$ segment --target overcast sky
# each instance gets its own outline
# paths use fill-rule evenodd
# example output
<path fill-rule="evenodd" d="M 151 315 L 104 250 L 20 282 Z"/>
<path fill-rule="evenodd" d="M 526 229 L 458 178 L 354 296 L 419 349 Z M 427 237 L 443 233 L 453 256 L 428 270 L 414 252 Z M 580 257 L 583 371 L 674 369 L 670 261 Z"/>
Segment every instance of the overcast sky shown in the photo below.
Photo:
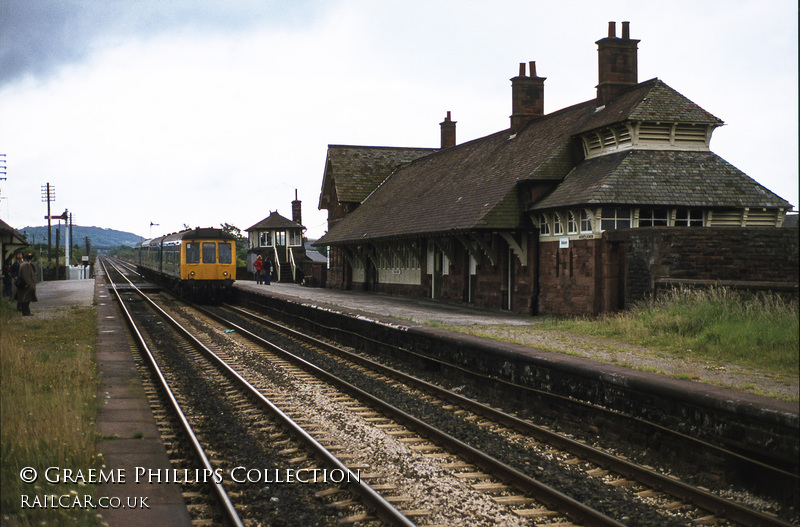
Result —
<path fill-rule="evenodd" d="M 508 128 L 511 109 L 510 78 L 517 74 L 519 62 L 536 61 L 538 75 L 545 77 L 545 113 L 594 98 L 597 81 L 597 40 L 606 36 L 608 21 L 630 21 L 631 36 L 639 42 L 639 81 L 657 77 L 726 123 L 712 137 L 711 150 L 798 207 L 798 9 L 795 0 L 586 1 L 544 0 L 235 0 L 0 0 L 0 154 L 5 154 L 6 180 L 0 182 L 0 217 L 16 228 L 46 224 L 41 189 L 48 182 L 56 189 L 52 213 L 73 212 L 75 224 L 124 230 L 148 237 L 192 227 L 230 223 L 244 230 L 276 210 L 289 218 L 296 188 L 310 238 L 325 232 L 327 213 L 317 208 L 328 144 L 439 147 L 439 122 L 451 110 L 460 143 Z"/>

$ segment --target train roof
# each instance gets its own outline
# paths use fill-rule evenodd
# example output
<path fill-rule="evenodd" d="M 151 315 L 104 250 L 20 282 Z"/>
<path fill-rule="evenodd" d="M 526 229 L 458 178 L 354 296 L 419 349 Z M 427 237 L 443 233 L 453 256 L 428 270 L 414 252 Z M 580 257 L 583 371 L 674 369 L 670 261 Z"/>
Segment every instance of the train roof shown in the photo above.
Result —
<path fill-rule="evenodd" d="M 225 232 L 221 229 L 213 228 L 199 228 L 191 229 L 139 242 L 136 246 L 145 247 L 152 245 L 157 245 L 165 241 L 190 240 L 207 240 L 211 239 L 232 240 L 236 240 L 232 234 Z"/>

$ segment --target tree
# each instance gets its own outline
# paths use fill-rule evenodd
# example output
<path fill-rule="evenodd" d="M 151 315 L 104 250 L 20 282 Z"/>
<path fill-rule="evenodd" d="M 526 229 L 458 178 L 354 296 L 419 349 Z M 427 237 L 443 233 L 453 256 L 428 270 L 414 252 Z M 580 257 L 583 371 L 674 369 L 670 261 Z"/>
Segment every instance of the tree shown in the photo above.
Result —
<path fill-rule="evenodd" d="M 242 267 L 246 265 L 247 243 L 247 238 L 243 235 L 241 229 L 233 225 L 224 222 L 221 226 L 223 232 L 233 235 L 235 239 L 237 266 Z"/>

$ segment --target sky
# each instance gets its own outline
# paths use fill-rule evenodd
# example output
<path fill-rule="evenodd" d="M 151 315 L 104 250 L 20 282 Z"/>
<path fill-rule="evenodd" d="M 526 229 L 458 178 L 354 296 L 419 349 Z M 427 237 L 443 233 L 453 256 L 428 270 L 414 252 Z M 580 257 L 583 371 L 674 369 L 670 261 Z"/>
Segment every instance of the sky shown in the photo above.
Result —
<path fill-rule="evenodd" d="M 796 207 L 798 195 L 798 8 L 794 0 L 674 0 L 668 3 L 636 0 L 201 0 L 0 0 L 0 155 L 0 217 L 16 229 L 46 224 L 47 205 L 41 191 L 48 182 L 54 190 L 53 215 L 69 209 L 76 225 L 110 228 L 151 237 L 191 227 L 218 227 L 225 222 L 244 230 L 276 211 L 291 219 L 291 200 L 300 199 L 308 238 L 317 238 L 326 231 L 327 210 L 317 210 L 328 144 L 438 148 L 440 123 L 451 110 L 460 144 L 507 128 L 511 111 L 510 78 L 517 75 L 519 63 L 535 61 L 538 75 L 545 78 L 544 104 L 546 114 L 594 98 L 597 81 L 597 41 L 607 35 L 608 21 L 629 21 L 631 38 L 639 39 L 639 82 L 656 77 L 726 123 L 712 137 L 711 150 Z"/>

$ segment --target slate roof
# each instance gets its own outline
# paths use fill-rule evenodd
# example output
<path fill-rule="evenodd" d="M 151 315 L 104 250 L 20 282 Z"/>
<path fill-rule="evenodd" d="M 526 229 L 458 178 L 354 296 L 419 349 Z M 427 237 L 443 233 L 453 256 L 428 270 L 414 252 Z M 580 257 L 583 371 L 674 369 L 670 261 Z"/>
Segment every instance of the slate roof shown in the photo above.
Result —
<path fill-rule="evenodd" d="M 507 130 L 422 157 L 402 167 L 386 180 L 357 208 L 332 227 L 316 244 L 339 243 L 422 234 L 464 232 L 476 229 L 517 228 L 525 218 L 516 190 L 517 182 L 531 180 L 561 180 L 574 165 L 569 137 L 572 130 L 594 112 L 593 100 L 540 118 L 514 136 Z"/>
<path fill-rule="evenodd" d="M 319 205 L 320 209 L 325 208 L 331 193 L 330 185 L 335 185 L 335 192 L 339 202 L 360 203 L 385 179 L 399 166 L 436 151 L 434 148 L 418 148 L 329 145 Z"/>
<path fill-rule="evenodd" d="M 302 228 L 302 225 L 286 218 L 274 211 L 266 218 L 244 230 L 248 232 L 255 230 L 277 229 L 288 228 Z"/>
<path fill-rule="evenodd" d="M 316 244 L 336 244 L 424 235 L 449 234 L 486 229 L 527 229 L 527 219 L 519 192 L 519 183 L 553 183 L 558 188 L 535 205 L 536 209 L 593 203 L 698 205 L 711 206 L 791 207 L 787 203 L 712 153 L 665 151 L 628 151 L 583 161 L 575 137 L 580 133 L 628 120 L 695 123 L 716 126 L 724 123 L 657 79 L 651 79 L 621 92 L 605 107 L 597 109 L 595 99 L 536 118 L 516 135 L 506 130 L 419 158 L 399 168 L 355 209 L 333 225 Z"/>
<path fill-rule="evenodd" d="M 601 110 L 595 112 L 583 125 L 576 133 L 591 130 L 626 120 L 639 121 L 678 122 L 692 124 L 707 124 L 717 126 L 724 124 L 722 120 L 709 113 L 687 98 L 667 85 L 658 78 L 653 78 L 621 92 L 608 104 Z"/>
<path fill-rule="evenodd" d="M 563 181 L 548 195 L 531 206 L 530 210 L 544 210 L 583 205 L 650 205 L 725 208 L 759 207 L 774 208 L 791 208 L 791 205 L 712 152 L 675 151 L 665 150 L 628 150 L 583 161 L 570 172 Z"/>

